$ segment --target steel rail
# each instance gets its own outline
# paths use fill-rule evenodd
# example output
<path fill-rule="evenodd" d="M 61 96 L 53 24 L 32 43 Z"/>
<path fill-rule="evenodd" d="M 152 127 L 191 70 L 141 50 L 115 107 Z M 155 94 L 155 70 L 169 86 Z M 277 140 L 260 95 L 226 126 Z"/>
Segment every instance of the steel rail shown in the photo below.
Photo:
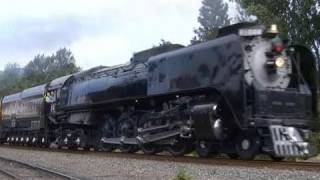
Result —
<path fill-rule="evenodd" d="M 46 168 L 33 164 L 17 160 L 11 159 L 4 157 L 0 156 L 0 160 L 1 160 L 18 164 L 32 169 L 37 171 L 41 171 L 46 173 L 49 174 L 53 175 L 57 177 L 59 177 L 63 179 L 74 180 L 81 180 L 81 178 L 76 177 L 54 170 Z M 15 179 L 23 179 L 23 177 L 18 176 L 6 170 L 2 169 L 0 169 L 0 171 L 9 176 Z"/>
<path fill-rule="evenodd" d="M 18 180 L 23 178 L 5 169 L 1 168 L 0 169 L 0 173 L 1 173 L 13 179 L 17 179 Z"/>
<path fill-rule="evenodd" d="M 295 170 L 316 171 L 320 171 L 320 163 L 314 162 L 308 162 L 282 161 L 278 162 L 270 160 L 237 160 L 226 158 L 221 157 L 211 158 L 202 158 L 189 156 L 175 157 L 168 155 L 161 154 L 159 155 L 147 155 L 140 153 L 129 154 L 129 153 L 112 152 L 110 153 L 98 151 L 71 150 L 67 149 L 55 149 L 43 148 L 11 146 L 6 146 L 10 148 L 25 150 L 30 151 L 35 151 L 54 152 L 59 153 L 82 154 L 82 155 L 116 158 L 121 158 L 141 160 L 152 161 L 174 162 L 181 163 L 185 163 L 202 164 L 216 166 L 231 166 L 242 167 L 265 168 L 287 170 Z"/>

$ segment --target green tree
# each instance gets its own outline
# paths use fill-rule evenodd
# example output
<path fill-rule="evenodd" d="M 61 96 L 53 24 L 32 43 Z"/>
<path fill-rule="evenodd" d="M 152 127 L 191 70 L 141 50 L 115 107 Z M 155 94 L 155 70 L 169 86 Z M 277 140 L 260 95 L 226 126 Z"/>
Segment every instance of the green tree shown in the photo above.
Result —
<path fill-rule="evenodd" d="M 59 49 L 56 53 L 51 56 L 47 57 L 47 62 L 48 66 L 47 71 L 48 74 L 47 81 L 51 81 L 53 79 L 69 74 L 75 73 L 81 70 L 80 69 L 80 68 L 76 66 L 75 61 L 75 59 L 71 51 L 65 48 L 61 48 L 63 49 Z"/>
<path fill-rule="evenodd" d="M 57 52 L 50 56 L 40 55 L 36 55 L 33 60 L 28 63 L 24 68 L 20 68 L 19 64 L 8 64 L 3 72 L 0 73 L 0 98 L 6 95 L 18 92 L 24 89 L 28 88 L 48 82 L 54 79 L 65 75 L 74 73 L 80 71 L 80 68 L 75 65 L 75 59 L 70 50 L 63 48 L 57 51 Z"/>
<path fill-rule="evenodd" d="M 35 58 L 28 64 L 27 65 L 24 70 L 24 76 L 25 80 L 31 82 L 32 85 L 35 85 L 45 83 L 59 77 L 77 72 L 81 69 L 75 65 L 75 59 L 70 50 L 65 49 L 67 48 L 63 48 L 61 49 L 60 49 L 54 54 L 50 56 L 40 55 L 35 56 Z"/>
<path fill-rule="evenodd" d="M 31 83 L 30 86 L 37 85 L 35 84 L 40 84 L 46 80 L 49 75 L 48 72 L 47 74 L 49 64 L 48 57 L 42 54 L 43 55 L 36 55 L 33 60 L 26 65 L 24 69 L 24 79 L 25 81 L 29 81 Z"/>
<path fill-rule="evenodd" d="M 0 76 L 0 81 L 2 86 L 9 86 L 15 83 L 16 83 L 17 80 L 21 78 L 22 70 L 18 64 L 16 63 L 12 63 L 14 64 L 7 64 L 3 72 L 1 78 Z"/>
<path fill-rule="evenodd" d="M 241 5 L 241 4 L 238 3 L 233 0 L 229 0 L 230 3 L 235 3 L 235 11 L 236 9 L 235 16 L 234 14 L 233 20 L 235 23 L 246 22 L 251 22 L 255 21 L 255 17 L 250 15 Z"/>
<path fill-rule="evenodd" d="M 302 44 L 306 45 L 312 49 L 317 58 L 320 59 L 320 0 L 281 0 L 277 1 L 271 0 L 236 0 L 247 12 L 257 17 L 259 22 L 267 25 L 274 24 L 279 25 L 280 29 L 283 33 L 287 34 L 289 38 L 295 43 Z"/>
<path fill-rule="evenodd" d="M 223 1 L 224 0 L 203 0 L 202 2 L 202 6 L 199 11 L 200 14 L 198 18 L 198 22 L 200 23 L 200 27 L 196 29 L 194 31 L 196 35 L 191 42 L 192 44 L 207 41 L 215 38 L 218 32 L 218 29 L 225 26 L 230 25 L 231 19 L 228 14 L 228 4 Z"/>
<path fill-rule="evenodd" d="M 16 85 L 18 81 L 22 78 L 22 71 L 23 71 L 17 63 L 12 63 L 14 64 L 7 64 L 3 72 L 1 72 L 0 79 L 0 98 L 5 94 L 11 92 L 11 91 L 15 91 L 18 87 Z"/>

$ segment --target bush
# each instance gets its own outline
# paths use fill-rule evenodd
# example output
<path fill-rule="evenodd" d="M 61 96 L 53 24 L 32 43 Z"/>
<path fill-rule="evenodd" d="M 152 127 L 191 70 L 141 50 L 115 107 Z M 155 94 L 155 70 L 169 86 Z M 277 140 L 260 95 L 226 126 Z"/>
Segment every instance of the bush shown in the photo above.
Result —
<path fill-rule="evenodd" d="M 320 152 L 320 132 L 313 132 L 311 135 L 310 141 L 312 145 L 313 144 L 314 145 L 316 149 L 316 153 L 319 154 Z"/>
<path fill-rule="evenodd" d="M 192 177 L 187 173 L 188 172 L 184 170 L 180 170 L 176 177 L 175 176 L 174 180 L 192 180 Z"/>

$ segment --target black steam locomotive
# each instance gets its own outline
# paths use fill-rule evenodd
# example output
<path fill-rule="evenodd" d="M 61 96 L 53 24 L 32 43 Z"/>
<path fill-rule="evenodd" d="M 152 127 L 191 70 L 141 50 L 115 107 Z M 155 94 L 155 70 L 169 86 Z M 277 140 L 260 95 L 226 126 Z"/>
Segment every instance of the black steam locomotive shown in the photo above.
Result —
<path fill-rule="evenodd" d="M 311 128 L 317 115 L 317 73 L 314 56 L 305 46 L 292 45 L 285 39 L 280 37 L 275 26 L 268 30 L 265 26 L 242 23 L 220 29 L 218 38 L 208 42 L 186 47 L 179 45 L 166 45 L 136 53 L 128 64 L 111 67 L 98 67 L 85 71 L 56 79 L 46 84 L 4 97 L 1 102 L 2 117 L 1 126 L 1 141 L 7 144 L 36 145 L 76 148 L 94 148 L 110 152 L 118 148 L 121 152 L 131 153 L 141 150 L 147 154 L 154 154 L 166 151 L 177 157 L 196 150 L 200 157 L 207 157 L 220 153 L 227 154 L 232 158 L 251 159 L 257 154 L 267 154 L 276 159 L 287 157 L 308 156 L 314 155 L 309 141 Z"/>

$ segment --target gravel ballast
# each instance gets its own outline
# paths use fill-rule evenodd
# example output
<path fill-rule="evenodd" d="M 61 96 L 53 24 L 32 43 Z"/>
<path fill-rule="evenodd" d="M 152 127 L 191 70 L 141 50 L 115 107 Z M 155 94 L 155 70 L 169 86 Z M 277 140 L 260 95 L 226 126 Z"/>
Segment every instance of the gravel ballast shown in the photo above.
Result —
<path fill-rule="evenodd" d="M 245 179 L 275 179 L 280 180 L 295 179 L 299 180 L 310 179 L 320 179 L 320 173 L 315 172 L 301 171 L 278 170 L 266 168 L 239 167 L 210 165 L 203 165 L 187 163 L 168 162 L 147 160 L 129 159 L 116 157 L 104 156 L 96 156 L 88 154 L 75 154 L 63 152 L 36 151 L 4 147 L 0 147 L 0 156 L 36 164 L 44 167 L 53 169 L 73 175 L 90 179 L 174 179 L 180 171 L 184 171 L 194 179 L 232 180 Z"/>

